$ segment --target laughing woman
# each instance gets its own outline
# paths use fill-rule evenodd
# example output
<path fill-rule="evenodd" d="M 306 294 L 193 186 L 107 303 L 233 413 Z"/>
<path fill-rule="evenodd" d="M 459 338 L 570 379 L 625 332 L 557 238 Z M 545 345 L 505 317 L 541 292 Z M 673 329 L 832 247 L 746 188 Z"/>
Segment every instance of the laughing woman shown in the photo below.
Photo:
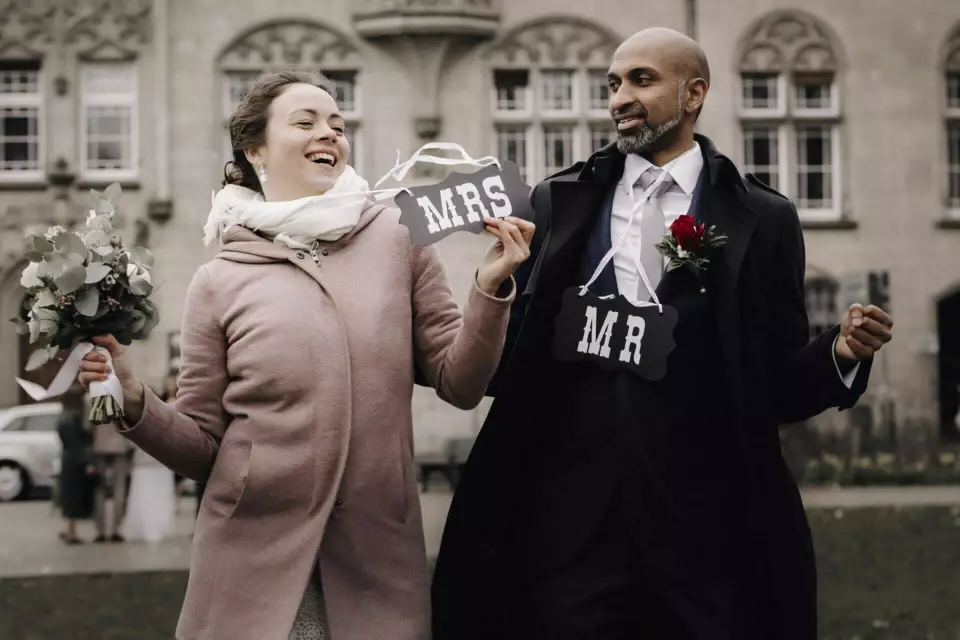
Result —
<path fill-rule="evenodd" d="M 108 336 L 96 340 L 109 350 L 123 388 L 127 419 L 121 432 L 150 455 L 186 477 L 208 482 L 196 525 L 189 583 L 176 637 L 181 640 L 274 640 L 331 638 L 335 640 L 424 640 L 430 637 L 428 571 L 413 460 L 411 402 L 415 366 L 445 401 L 465 410 L 478 405 L 497 366 L 515 287 L 511 274 L 528 257 L 533 225 L 517 219 L 488 220 L 487 229 L 496 239 L 475 275 L 463 314 L 454 301 L 435 248 L 413 246 L 397 210 L 370 202 L 367 185 L 349 165 L 344 123 L 326 80 L 298 73 L 265 75 L 249 92 L 229 121 L 234 157 L 205 229 L 209 238 L 220 237 L 221 252 L 197 272 L 187 292 L 181 338 L 182 362 L 175 404 L 164 404 L 134 376 L 118 343 Z M 78 377 L 84 385 L 107 376 L 104 356 L 89 354 Z"/>

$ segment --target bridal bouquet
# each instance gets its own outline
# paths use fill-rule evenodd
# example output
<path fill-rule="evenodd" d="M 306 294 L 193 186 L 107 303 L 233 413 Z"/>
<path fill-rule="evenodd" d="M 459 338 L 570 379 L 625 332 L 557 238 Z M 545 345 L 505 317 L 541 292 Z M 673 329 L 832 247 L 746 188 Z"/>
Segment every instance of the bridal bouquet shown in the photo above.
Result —
<path fill-rule="evenodd" d="M 114 183 L 102 193 L 91 190 L 93 206 L 82 229 L 71 232 L 59 226 L 50 227 L 45 234 L 27 237 L 26 257 L 29 262 L 21 274 L 21 285 L 26 291 L 20 313 L 13 321 L 21 334 L 29 334 L 29 343 L 38 347 L 29 358 L 26 369 L 32 371 L 55 359 L 61 351 L 73 350 L 48 390 L 18 377 L 18 383 L 37 401 L 61 395 L 69 388 L 76 376 L 79 362 L 90 351 L 96 349 L 111 359 L 105 349 L 96 347 L 88 341 L 95 335 L 113 334 L 121 344 L 128 345 L 134 340 L 145 339 L 158 323 L 158 310 L 148 298 L 153 291 L 151 275 L 153 257 L 147 249 L 140 247 L 127 250 L 119 239 L 113 236 L 114 202 L 120 194 L 120 186 Z M 90 419 L 95 425 L 113 422 L 123 417 L 123 395 L 117 378 L 111 373 L 109 380 L 90 384 L 92 403 Z"/>

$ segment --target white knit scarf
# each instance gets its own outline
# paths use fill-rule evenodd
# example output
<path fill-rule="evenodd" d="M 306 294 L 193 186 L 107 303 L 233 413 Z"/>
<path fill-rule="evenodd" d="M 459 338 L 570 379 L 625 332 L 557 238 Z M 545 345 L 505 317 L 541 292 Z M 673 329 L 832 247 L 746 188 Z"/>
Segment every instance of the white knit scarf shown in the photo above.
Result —
<path fill-rule="evenodd" d="M 295 249 L 307 249 L 316 241 L 335 241 L 351 231 L 359 220 L 370 194 L 368 182 L 358 175 L 352 167 L 347 166 L 332 188 L 323 194 L 289 201 L 267 202 L 259 192 L 237 185 L 227 185 L 214 196 L 211 210 L 204 228 L 204 243 L 208 245 L 232 226 L 240 226 L 262 233 L 276 242 Z"/>

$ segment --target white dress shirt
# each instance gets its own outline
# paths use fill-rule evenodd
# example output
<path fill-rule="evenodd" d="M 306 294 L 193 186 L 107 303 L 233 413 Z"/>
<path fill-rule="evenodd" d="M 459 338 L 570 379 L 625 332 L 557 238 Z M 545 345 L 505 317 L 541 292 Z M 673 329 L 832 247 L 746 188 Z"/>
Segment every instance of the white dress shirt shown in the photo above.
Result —
<path fill-rule="evenodd" d="M 623 176 L 617 186 L 612 203 L 611 220 L 611 246 L 616 246 L 624 234 L 628 234 L 613 258 L 616 280 L 619 292 L 636 305 L 639 291 L 644 288 L 635 259 L 640 250 L 639 242 L 642 217 L 646 202 L 641 202 L 643 193 L 637 184 L 641 175 L 653 165 L 648 159 L 636 154 L 627 154 L 625 162 Z M 693 201 L 694 192 L 703 166 L 703 158 L 699 144 L 694 142 L 694 146 L 661 168 L 672 178 L 672 184 L 660 195 L 660 202 L 664 217 L 664 235 L 669 232 L 669 227 L 679 216 L 688 214 Z M 837 372 L 846 386 L 850 389 L 860 368 L 859 362 L 846 376 L 841 374 L 836 358 L 836 344 L 835 340 L 833 356 Z M 633 189 L 633 199 L 628 193 L 628 189 Z M 635 212 L 633 202 L 637 203 Z M 631 225 L 631 216 L 635 216 Z"/>
<path fill-rule="evenodd" d="M 639 291 L 644 288 L 636 264 L 635 256 L 639 255 L 640 248 L 639 243 L 643 212 L 647 202 L 641 202 L 643 191 L 637 184 L 641 175 L 653 165 L 648 159 L 636 154 L 627 154 L 623 175 L 616 189 L 612 203 L 611 232 L 611 245 L 615 247 L 630 226 L 629 234 L 613 258 L 614 267 L 618 289 L 629 301 L 636 304 Z M 661 168 L 672 178 L 672 184 L 659 196 L 665 224 L 661 236 L 667 234 L 670 226 L 678 217 L 688 213 L 693 199 L 693 194 L 703 166 L 703 158 L 699 145 L 695 142 L 693 147 Z M 633 201 L 628 194 L 627 189 L 633 189 Z M 633 203 L 637 202 L 635 213 Z M 660 242 L 659 236 L 653 242 Z M 631 225 L 631 216 L 635 216 Z"/>

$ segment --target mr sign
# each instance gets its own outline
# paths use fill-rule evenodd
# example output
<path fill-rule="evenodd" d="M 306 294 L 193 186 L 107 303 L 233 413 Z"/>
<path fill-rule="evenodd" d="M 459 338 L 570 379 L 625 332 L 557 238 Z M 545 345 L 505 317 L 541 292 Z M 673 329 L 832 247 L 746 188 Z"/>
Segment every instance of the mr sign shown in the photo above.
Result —
<path fill-rule="evenodd" d="M 431 244 L 453 233 L 460 231 L 479 233 L 485 231 L 484 216 L 499 218 L 511 216 L 532 220 L 533 213 L 528 200 L 530 188 L 523 182 L 516 163 L 504 162 L 501 169 L 491 165 L 471 174 L 453 172 L 439 184 L 409 189 L 396 195 L 395 201 L 401 211 L 400 222 L 409 228 L 413 244 L 423 246 Z"/>
<path fill-rule="evenodd" d="M 653 381 L 661 379 L 666 373 L 667 357 L 675 346 L 673 335 L 678 316 L 674 308 L 664 305 L 661 312 L 657 306 L 635 307 L 622 296 L 610 299 L 602 299 L 590 293 L 580 296 L 578 286 L 565 290 L 562 297 L 561 308 L 555 322 L 555 332 L 552 353 L 557 360 L 571 362 L 591 362 L 605 369 L 626 369 L 645 379 Z"/>

